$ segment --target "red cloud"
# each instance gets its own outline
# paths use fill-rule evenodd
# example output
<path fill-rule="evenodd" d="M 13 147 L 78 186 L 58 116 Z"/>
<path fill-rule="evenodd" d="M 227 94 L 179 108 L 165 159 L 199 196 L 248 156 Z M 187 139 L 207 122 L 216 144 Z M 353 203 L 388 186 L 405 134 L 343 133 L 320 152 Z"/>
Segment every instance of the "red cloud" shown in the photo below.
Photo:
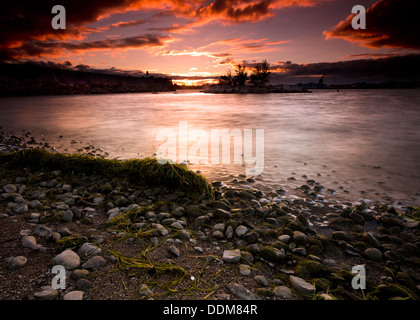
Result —
<path fill-rule="evenodd" d="M 121 21 L 106 27 L 96 29 L 87 27 L 86 24 L 94 22 L 116 13 L 122 13 L 135 10 L 160 10 L 154 17 L 161 17 L 172 15 L 188 19 L 188 23 L 182 26 L 177 25 L 159 30 L 163 32 L 181 32 L 195 28 L 213 21 L 219 21 L 226 23 L 256 22 L 273 16 L 276 9 L 293 6 L 313 6 L 319 3 L 332 0 L 196 0 L 168 0 L 164 1 L 156 0 L 61 0 L 59 4 L 64 6 L 66 10 L 66 30 L 54 30 L 51 26 L 51 20 L 54 16 L 51 12 L 52 7 L 56 4 L 53 0 L 42 1 L 16 0 L 2 8 L 0 15 L 0 59 L 8 59 L 18 56 L 24 56 L 30 54 L 37 56 L 43 55 L 43 53 L 54 54 L 61 49 L 82 48 L 89 48 L 89 43 L 84 43 L 73 45 L 66 43 L 70 40 L 83 40 L 86 33 L 99 32 L 114 27 L 132 26 L 148 22 L 148 20 Z M 93 50 L 99 46 L 92 45 Z M 39 41 L 47 42 L 41 45 Z"/>
<path fill-rule="evenodd" d="M 363 46 L 371 48 L 377 48 L 386 47 L 403 49 L 420 49 L 420 25 L 418 21 L 418 14 L 420 11 L 420 1 L 416 0 L 406 0 L 402 1 L 392 0 L 382 0 L 375 3 L 371 8 L 367 9 L 366 15 L 367 27 L 365 30 L 361 29 L 357 30 L 353 29 L 351 23 L 354 16 L 353 14 L 349 16 L 343 21 L 339 22 L 331 31 L 324 31 L 325 38 L 341 38 L 351 42 L 357 43 Z"/>

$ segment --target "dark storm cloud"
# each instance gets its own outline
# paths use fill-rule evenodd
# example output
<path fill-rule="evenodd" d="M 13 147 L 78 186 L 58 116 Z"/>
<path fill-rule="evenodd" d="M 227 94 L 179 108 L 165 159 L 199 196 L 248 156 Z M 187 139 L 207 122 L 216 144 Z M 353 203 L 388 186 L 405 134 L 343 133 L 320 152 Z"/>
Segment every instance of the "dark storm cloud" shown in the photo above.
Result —
<path fill-rule="evenodd" d="M 411 54 L 413 55 L 396 56 L 379 59 L 363 59 L 346 61 L 302 64 L 296 64 L 289 61 L 287 62 L 278 62 L 274 65 L 271 66 L 271 69 L 290 75 L 296 76 L 309 75 L 334 75 L 351 77 L 368 76 L 420 76 L 420 54 Z"/>
<path fill-rule="evenodd" d="M 170 40 L 170 36 L 150 35 L 145 35 L 143 36 L 139 36 L 116 39 L 110 39 L 77 43 L 71 43 L 59 41 L 42 41 L 38 40 L 24 41 L 20 46 L 13 48 L 5 48 L 2 50 L 3 56 L 3 60 L 10 60 L 22 58 L 40 57 L 45 55 L 58 57 L 65 50 L 76 51 L 74 52 L 114 49 L 130 49 L 146 47 L 156 47 L 163 46 L 166 41 Z"/>
<path fill-rule="evenodd" d="M 418 16 L 420 12 L 420 0 L 382 0 L 375 3 L 371 8 L 367 9 L 366 16 L 366 29 L 353 30 L 351 23 L 354 15 L 351 15 L 336 25 L 332 30 L 323 32 L 327 38 L 341 38 L 371 48 L 379 48 L 384 47 L 410 49 L 420 49 L 420 25 Z"/>

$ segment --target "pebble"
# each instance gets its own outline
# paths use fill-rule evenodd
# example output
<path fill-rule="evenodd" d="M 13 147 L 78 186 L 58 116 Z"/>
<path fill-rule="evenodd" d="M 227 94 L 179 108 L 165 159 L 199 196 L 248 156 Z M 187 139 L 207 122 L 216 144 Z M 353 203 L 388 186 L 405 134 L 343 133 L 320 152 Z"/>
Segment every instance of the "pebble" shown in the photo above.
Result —
<path fill-rule="evenodd" d="M 99 269 L 106 265 L 106 262 L 104 258 L 100 256 L 94 256 L 90 258 L 82 265 L 83 270 L 84 269 L 90 269 L 94 270 Z"/>
<path fill-rule="evenodd" d="M 13 184 L 8 184 L 4 186 L 3 185 L 3 189 L 4 189 L 6 193 L 16 193 L 17 191 L 17 187 Z"/>
<path fill-rule="evenodd" d="M 290 282 L 293 288 L 298 291 L 300 292 L 307 293 L 313 293 L 315 289 L 314 285 L 311 284 L 307 282 L 303 279 L 296 276 L 290 275 Z"/>
<path fill-rule="evenodd" d="M 177 235 L 175 236 L 178 238 L 182 240 L 189 240 L 191 237 L 190 233 L 185 230 L 179 230 Z"/>
<path fill-rule="evenodd" d="M 236 296 L 242 300 L 261 300 L 261 297 L 258 296 L 253 293 L 249 290 L 243 286 L 237 283 L 232 283 L 234 282 L 227 284 L 227 288 L 232 294 Z"/>
<path fill-rule="evenodd" d="M 60 265 L 64 266 L 64 268 L 68 270 L 72 270 L 78 268 L 80 264 L 80 258 L 75 252 L 70 249 L 68 249 L 59 254 L 59 255 L 55 256 L 54 261 L 56 265 Z"/>
<path fill-rule="evenodd" d="M 24 203 L 20 203 L 16 205 L 13 209 L 16 213 L 27 213 L 29 211 L 28 206 Z"/>
<path fill-rule="evenodd" d="M 194 247 L 195 250 L 200 253 L 203 253 L 204 251 L 202 247 Z"/>
<path fill-rule="evenodd" d="M 273 291 L 275 295 L 283 299 L 292 299 L 292 293 L 291 289 L 286 286 L 276 286 Z"/>
<path fill-rule="evenodd" d="M 257 283 L 264 287 L 267 287 L 269 285 L 268 281 L 265 277 L 261 275 L 256 275 L 258 276 L 254 276 L 256 277 L 254 278 Z"/>
<path fill-rule="evenodd" d="M 365 250 L 364 253 L 366 256 L 368 258 L 374 261 L 379 262 L 382 260 L 382 253 L 379 249 L 375 248 L 369 248 Z"/>
<path fill-rule="evenodd" d="M 253 231 L 252 231 L 248 233 L 247 232 L 244 236 L 243 234 L 243 240 L 244 240 L 249 244 L 254 244 L 258 242 L 258 238 L 259 238 L 257 233 Z"/>
<path fill-rule="evenodd" d="M 142 284 L 139 289 L 139 294 L 145 296 L 149 296 L 153 295 L 153 292 L 146 284 Z"/>
<path fill-rule="evenodd" d="M 28 248 L 35 250 L 39 249 L 38 248 L 38 246 L 36 240 L 34 236 L 23 236 L 21 240 L 21 243 L 23 247 Z"/>
<path fill-rule="evenodd" d="M 307 237 L 308 238 L 303 232 L 299 231 L 294 231 L 293 235 L 293 239 L 296 244 L 301 245 L 306 245 L 307 241 Z"/>
<path fill-rule="evenodd" d="M 223 253 L 222 260 L 228 263 L 235 263 L 239 262 L 241 258 L 241 254 L 239 249 L 235 249 L 237 250 L 225 250 Z"/>
<path fill-rule="evenodd" d="M 225 237 L 228 239 L 232 239 L 233 237 L 233 228 L 232 226 L 228 226 L 226 229 L 225 233 Z"/>
<path fill-rule="evenodd" d="M 172 245 L 168 248 L 168 252 L 175 257 L 179 257 L 180 255 L 180 251 L 176 246 Z"/>
<path fill-rule="evenodd" d="M 67 293 L 63 296 L 63 300 L 83 300 L 84 291 L 72 291 Z"/>
<path fill-rule="evenodd" d="M 291 238 L 289 235 L 285 234 L 281 235 L 278 238 L 278 240 L 282 242 L 287 244 L 288 243 L 290 242 Z"/>
<path fill-rule="evenodd" d="M 307 253 L 305 248 L 299 247 L 295 248 L 292 251 L 292 253 L 298 255 L 302 256 L 306 256 Z"/>
<path fill-rule="evenodd" d="M 14 270 L 22 267 L 26 264 L 27 260 L 27 258 L 23 256 L 16 256 L 18 257 L 13 257 L 6 259 L 7 264 L 8 263 L 7 267 L 12 270 Z"/>
<path fill-rule="evenodd" d="M 236 228 L 235 233 L 238 237 L 242 237 L 243 236 L 248 232 L 248 228 L 242 225 L 241 225 Z"/>
<path fill-rule="evenodd" d="M 71 278 L 77 281 L 78 280 L 84 278 L 85 278 L 89 275 L 89 271 L 88 271 L 84 269 L 74 269 L 71 274 Z"/>
<path fill-rule="evenodd" d="M 181 223 L 177 221 L 176 221 L 171 224 L 170 225 L 171 228 L 178 230 L 181 230 L 185 228 L 181 225 Z"/>
<path fill-rule="evenodd" d="M 241 275 L 248 276 L 251 274 L 251 269 L 249 265 L 241 264 L 239 267 L 239 271 Z"/>
<path fill-rule="evenodd" d="M 84 278 L 81 278 L 77 280 L 75 284 L 78 289 L 82 291 L 85 291 L 91 287 L 92 285 L 88 280 Z"/>
<path fill-rule="evenodd" d="M 70 210 L 66 210 L 63 215 L 62 217 L 62 221 L 67 223 L 72 221 L 73 217 L 73 212 Z"/>
<path fill-rule="evenodd" d="M 45 286 L 41 288 L 41 291 L 34 293 L 34 297 L 45 300 L 54 300 L 57 296 L 58 294 L 56 290 L 51 287 L 53 286 Z"/>
<path fill-rule="evenodd" d="M 47 237 L 51 236 L 53 232 L 52 229 L 43 224 L 37 224 L 37 225 L 34 232 L 35 234 L 36 235 L 40 237 Z"/>
<path fill-rule="evenodd" d="M 80 257 L 90 257 L 95 256 L 100 254 L 102 250 L 98 247 L 90 243 L 85 242 L 80 248 L 79 247 L 78 253 Z"/>

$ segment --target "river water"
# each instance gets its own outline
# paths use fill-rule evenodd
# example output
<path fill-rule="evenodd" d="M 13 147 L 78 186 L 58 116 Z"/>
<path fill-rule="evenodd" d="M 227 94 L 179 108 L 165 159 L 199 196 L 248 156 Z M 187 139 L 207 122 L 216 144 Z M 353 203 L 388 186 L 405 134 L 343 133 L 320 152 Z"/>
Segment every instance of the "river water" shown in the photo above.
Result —
<path fill-rule="evenodd" d="M 248 186 L 268 190 L 284 189 L 292 190 L 312 179 L 322 184 L 325 188 L 335 190 L 334 197 L 351 201 L 371 199 L 410 204 L 420 204 L 420 90 L 315 90 L 311 93 L 251 95 L 207 94 L 196 91 L 183 91 L 155 94 L 151 93 L 0 98 L 0 126 L 5 130 L 21 134 L 26 131 L 37 137 L 44 136 L 56 150 L 63 152 L 74 152 L 87 145 L 100 148 L 110 158 L 126 159 L 153 156 L 164 143 L 168 143 L 170 137 L 157 141 L 158 136 L 172 131 L 181 140 L 181 129 L 186 127 L 191 138 L 194 130 L 198 130 L 211 136 L 212 130 L 219 129 L 235 130 L 243 135 L 243 145 L 246 140 L 244 134 L 248 128 L 254 135 L 254 139 L 248 141 L 262 165 L 262 173 L 254 175 L 245 169 L 256 167 L 251 163 L 234 164 L 232 158 L 228 165 L 209 157 L 212 149 L 208 148 L 208 164 L 188 164 L 191 169 L 200 171 L 211 181 L 222 181 L 228 184 L 238 181 L 241 186 L 249 185 L 240 183 L 252 174 L 255 181 Z M 177 161 L 191 160 L 191 156 L 181 160 L 182 144 L 177 140 Z M 256 138 L 258 128 L 263 134 L 263 140 Z M 190 139 L 185 149 L 189 151 L 193 143 Z"/>

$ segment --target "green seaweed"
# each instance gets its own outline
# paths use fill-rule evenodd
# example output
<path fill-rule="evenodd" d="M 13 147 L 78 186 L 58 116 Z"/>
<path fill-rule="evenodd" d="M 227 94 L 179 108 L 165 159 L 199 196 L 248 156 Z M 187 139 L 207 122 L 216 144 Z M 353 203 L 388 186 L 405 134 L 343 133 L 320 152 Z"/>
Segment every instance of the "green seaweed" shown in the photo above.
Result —
<path fill-rule="evenodd" d="M 0 164 L 8 163 L 14 167 L 19 166 L 41 169 L 60 170 L 63 172 L 75 173 L 96 174 L 114 177 L 125 177 L 131 181 L 140 182 L 144 182 L 150 185 L 165 185 L 191 188 L 203 196 L 209 198 L 214 198 L 214 191 L 212 186 L 208 182 L 205 177 L 190 170 L 186 166 L 171 163 L 161 164 L 155 159 L 151 158 L 123 160 L 114 160 L 95 157 L 88 155 L 55 153 L 39 148 L 34 148 L 4 154 L 0 154 Z"/>

